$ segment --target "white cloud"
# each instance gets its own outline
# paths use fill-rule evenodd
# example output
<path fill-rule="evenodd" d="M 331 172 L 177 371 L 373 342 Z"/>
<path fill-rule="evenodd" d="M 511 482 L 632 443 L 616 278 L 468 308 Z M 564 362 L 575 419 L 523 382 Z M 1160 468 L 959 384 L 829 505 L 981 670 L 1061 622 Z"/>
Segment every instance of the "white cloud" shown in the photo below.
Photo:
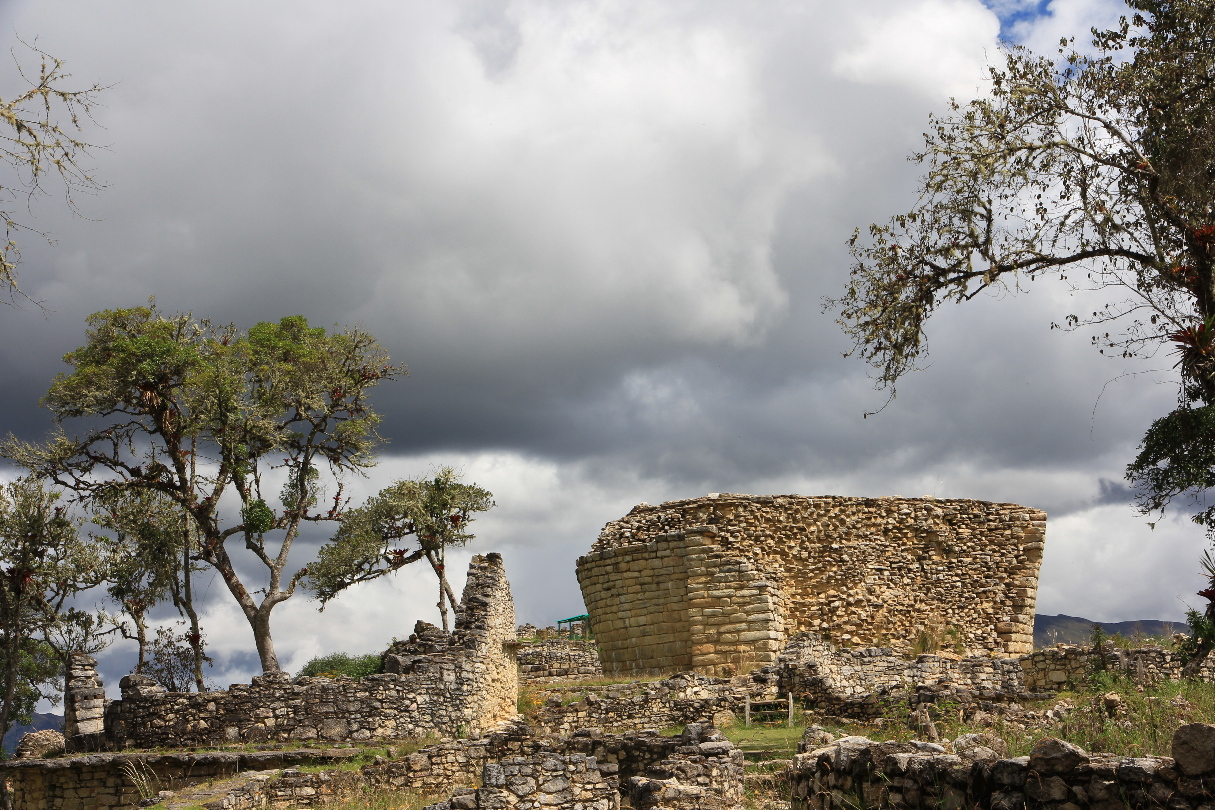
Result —
<path fill-rule="evenodd" d="M 835 55 L 832 65 L 836 74 L 855 82 L 903 86 L 931 97 L 972 97 L 979 91 L 988 61 L 996 55 L 995 46 L 1000 26 L 995 14 L 974 0 L 919 0 L 895 4 L 867 3 L 853 19 L 851 41 Z"/>

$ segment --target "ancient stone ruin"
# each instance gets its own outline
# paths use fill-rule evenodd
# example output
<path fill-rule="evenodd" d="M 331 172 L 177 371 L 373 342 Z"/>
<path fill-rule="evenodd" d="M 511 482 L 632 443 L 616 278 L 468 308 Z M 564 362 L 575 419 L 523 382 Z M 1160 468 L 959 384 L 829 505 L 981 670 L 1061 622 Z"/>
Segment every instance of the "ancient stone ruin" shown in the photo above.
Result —
<path fill-rule="evenodd" d="M 126 675 L 120 684 L 123 699 L 110 703 L 105 713 L 104 736 L 109 747 L 195 746 L 264 741 L 389 739 L 424 735 L 461 736 L 480 732 L 516 715 L 517 681 L 513 601 L 500 554 L 473 557 L 451 635 L 419 622 L 414 635 L 385 652 L 385 673 L 359 679 L 299 678 L 294 681 L 285 673 L 267 674 L 223 691 L 200 693 L 168 693 L 147 676 Z M 98 747 L 84 729 L 99 731 L 72 716 L 73 708 L 87 706 L 90 712 L 100 684 L 94 672 L 82 670 L 68 683 L 68 749 L 89 751 Z M 81 683 L 87 702 L 72 691 Z"/>
<path fill-rule="evenodd" d="M 1016 505 L 969 500 L 779 496 L 717 495 L 634 508 L 625 518 L 608 523 L 588 554 L 577 561 L 577 574 L 606 673 L 688 669 L 713 674 L 731 674 L 774 663 L 789 637 L 801 631 L 816 631 L 848 645 L 881 644 L 901 653 L 911 652 L 917 640 L 954 647 L 962 654 L 1012 655 L 1030 652 L 1038 573 L 1045 541 L 1045 512 Z"/>

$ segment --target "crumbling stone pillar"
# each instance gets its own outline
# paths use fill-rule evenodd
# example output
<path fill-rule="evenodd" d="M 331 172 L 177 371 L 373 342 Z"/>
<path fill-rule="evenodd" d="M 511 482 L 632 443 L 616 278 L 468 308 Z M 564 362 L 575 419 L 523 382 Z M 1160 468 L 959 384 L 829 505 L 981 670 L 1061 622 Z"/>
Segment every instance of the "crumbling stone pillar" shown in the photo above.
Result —
<path fill-rule="evenodd" d="M 64 735 L 67 752 L 93 751 L 105 748 L 104 718 L 106 703 L 104 685 L 96 670 L 96 659 L 84 653 L 70 653 L 66 675 L 64 706 Z"/>

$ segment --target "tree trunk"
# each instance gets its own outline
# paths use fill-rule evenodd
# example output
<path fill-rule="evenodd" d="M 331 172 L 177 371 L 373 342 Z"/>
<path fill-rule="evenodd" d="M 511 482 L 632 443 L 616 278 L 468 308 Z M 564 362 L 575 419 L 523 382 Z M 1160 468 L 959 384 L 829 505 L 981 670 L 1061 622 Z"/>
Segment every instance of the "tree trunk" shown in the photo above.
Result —
<path fill-rule="evenodd" d="M 187 523 L 187 533 L 185 538 L 183 556 L 183 598 L 181 607 L 185 610 L 190 622 L 190 633 L 188 638 L 193 654 L 193 674 L 197 693 L 202 693 L 205 689 L 202 670 L 203 658 L 201 633 L 197 613 L 193 606 L 192 591 L 192 577 L 190 553 L 193 533 L 189 528 Z"/>
<path fill-rule="evenodd" d="M 136 638 L 138 646 L 138 657 L 135 670 L 135 674 L 142 674 L 144 668 L 146 664 L 147 635 L 146 624 L 143 611 L 138 611 L 128 608 L 136 628 Z"/>
<path fill-rule="evenodd" d="M 254 635 L 256 647 L 264 674 L 282 672 L 275 653 L 274 644 L 270 632 L 270 609 L 263 605 L 250 620 Z"/>

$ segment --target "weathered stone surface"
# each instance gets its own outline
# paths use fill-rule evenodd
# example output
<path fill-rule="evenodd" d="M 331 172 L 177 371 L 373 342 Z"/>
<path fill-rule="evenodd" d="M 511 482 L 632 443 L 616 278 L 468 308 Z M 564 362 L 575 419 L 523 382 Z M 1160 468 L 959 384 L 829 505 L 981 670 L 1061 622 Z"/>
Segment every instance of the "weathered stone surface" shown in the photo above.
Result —
<path fill-rule="evenodd" d="M 1015 505 L 963 500 L 866 499 L 829 497 L 720 495 L 634 508 L 627 517 L 607 524 L 589 554 L 578 560 L 577 572 L 606 672 L 614 673 L 681 668 L 728 675 L 773 663 L 786 638 L 800 631 L 826 632 L 855 646 L 887 638 L 898 653 L 907 652 L 921 635 L 943 640 L 947 629 L 956 643 L 972 652 L 1018 654 L 1030 652 L 1037 576 L 1045 533 L 1045 513 Z"/>
<path fill-rule="evenodd" d="M 451 635 L 419 622 L 412 637 L 395 645 L 385 654 L 389 660 L 409 663 L 396 674 L 371 675 L 360 679 L 301 678 L 293 683 L 288 673 L 270 673 L 224 691 L 205 693 L 168 693 L 150 686 L 145 677 L 125 676 L 122 701 L 113 701 L 105 715 L 105 733 L 114 747 L 146 747 L 321 739 L 331 741 L 399 738 L 425 735 L 460 736 L 477 733 L 515 716 L 518 689 L 513 601 L 500 554 L 474 556 Z M 101 708 L 87 721 L 76 700 L 69 703 L 76 727 L 101 732 Z M 70 696 L 75 683 L 69 680 Z"/>
<path fill-rule="evenodd" d="M 42 730 L 28 732 L 22 736 L 15 747 L 14 754 L 17 759 L 37 759 L 52 756 L 57 756 L 65 752 L 65 738 L 62 733 L 54 730 Z"/>
<path fill-rule="evenodd" d="M 1174 734 L 1172 745 L 1172 756 L 1181 772 L 1188 776 L 1202 776 L 1215 772 L 1215 725 L 1200 723 L 1193 723 L 1180 726 Z"/>
<path fill-rule="evenodd" d="M 837 745 L 795 757 L 788 776 L 793 810 L 852 810 L 859 806 L 907 808 L 990 808 L 994 810 L 1020 810 L 1027 808 L 1118 810 L 1155 807 L 1173 810 L 1206 810 L 1210 798 L 1193 777 L 1179 776 L 1170 759 L 1158 757 L 1125 758 L 1095 754 L 1091 756 L 1080 750 L 1052 744 L 1037 752 L 1040 757 L 953 764 L 957 757 L 906 751 L 891 755 L 892 744 L 912 748 L 914 743 L 893 744 L 853 739 L 847 747 Z M 1042 767 L 1047 760 L 1062 771 L 1048 774 L 1033 768 L 1035 760 Z M 965 748 L 975 740 L 957 740 L 954 748 Z"/>
<path fill-rule="evenodd" d="M 1088 762 L 1088 756 L 1081 748 L 1068 742 L 1051 737 L 1047 737 L 1038 741 L 1031 750 L 1029 761 L 1030 770 L 1042 776 L 1069 773 L 1080 765 Z"/>

